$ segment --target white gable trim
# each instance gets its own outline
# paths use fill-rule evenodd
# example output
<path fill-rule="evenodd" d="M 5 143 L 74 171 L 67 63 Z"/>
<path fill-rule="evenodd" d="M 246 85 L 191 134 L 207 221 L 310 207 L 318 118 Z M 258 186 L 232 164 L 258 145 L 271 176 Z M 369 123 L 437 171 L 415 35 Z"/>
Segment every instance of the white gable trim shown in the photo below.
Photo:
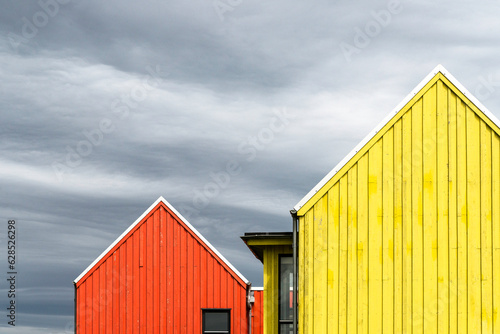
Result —
<path fill-rule="evenodd" d="M 329 172 L 313 189 L 294 206 L 293 210 L 297 211 L 309 201 L 331 178 L 351 160 L 355 154 L 359 151 L 385 126 L 413 97 L 420 92 L 423 88 L 434 76 L 440 72 L 467 98 L 480 110 L 496 125 L 500 128 L 500 121 L 474 96 L 452 75 L 441 65 L 438 65 L 413 89 L 411 93 L 404 98 L 382 121 L 378 126 L 361 141 L 352 151 Z"/>
<path fill-rule="evenodd" d="M 168 202 L 161 196 L 131 225 L 98 257 L 75 279 L 73 283 L 76 283 L 86 275 L 103 257 L 107 254 L 137 225 L 161 202 L 169 208 L 190 230 L 220 258 L 232 271 L 248 285 L 251 283 L 213 246 L 202 235 Z"/>

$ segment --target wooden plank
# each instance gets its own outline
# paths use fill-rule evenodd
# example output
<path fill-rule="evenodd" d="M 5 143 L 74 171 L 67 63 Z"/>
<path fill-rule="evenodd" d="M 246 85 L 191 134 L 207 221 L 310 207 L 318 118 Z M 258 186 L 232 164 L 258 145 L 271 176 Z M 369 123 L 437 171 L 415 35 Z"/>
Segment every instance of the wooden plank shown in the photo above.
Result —
<path fill-rule="evenodd" d="M 201 287 L 200 289 L 201 279 L 200 268 L 201 264 L 200 260 L 201 256 L 200 255 L 201 247 L 197 240 L 193 240 L 194 269 L 193 284 L 194 284 L 193 291 L 194 298 L 193 311 L 194 309 L 193 316 L 193 325 L 194 323 L 193 333 L 201 333 L 201 314 L 199 310 L 201 310 Z M 234 297 L 231 295 L 230 300 Z"/>
<path fill-rule="evenodd" d="M 76 334 L 85 334 L 87 333 L 86 329 L 86 325 L 88 316 L 87 309 L 87 297 L 86 292 L 87 280 L 78 283 L 80 284 L 77 289 L 77 316 L 78 318 L 76 330 Z"/>
<path fill-rule="evenodd" d="M 263 334 L 263 325 L 262 327 L 263 319 L 263 297 L 264 291 L 261 291 L 259 295 L 260 295 L 260 305 L 259 319 L 259 323 L 261 324 L 259 328 L 260 329 L 257 334 Z"/>
<path fill-rule="evenodd" d="M 99 266 L 95 267 L 90 277 L 86 280 L 89 289 L 87 290 L 89 307 L 89 315 L 91 315 L 91 319 L 86 319 L 92 323 L 87 322 L 87 332 L 92 333 L 103 333 L 106 329 L 106 313 L 108 310 L 108 306 L 104 302 L 106 297 L 105 293 L 106 289 L 106 262 L 101 262 Z"/>
<path fill-rule="evenodd" d="M 265 269 L 266 274 L 264 278 L 265 286 L 265 291 L 278 291 L 275 283 L 277 280 L 277 261 L 275 249 L 272 249 L 265 253 L 265 258 L 264 262 L 269 264 Z M 278 311 L 277 306 L 274 299 L 277 296 L 270 293 L 264 295 L 266 302 L 265 306 L 266 318 L 266 326 L 264 331 L 269 332 L 274 331 L 277 326 L 276 319 L 278 315 Z"/>
<path fill-rule="evenodd" d="M 383 179 L 382 194 L 383 201 L 382 208 L 383 213 L 382 232 L 382 273 L 383 281 L 382 288 L 383 308 L 382 312 L 383 332 L 389 334 L 393 333 L 394 317 L 394 224 L 394 147 L 393 149 L 394 141 L 393 128 L 390 128 L 382 138 L 383 153 L 382 151 L 382 175 Z"/>
<path fill-rule="evenodd" d="M 305 293 L 305 297 L 304 301 L 306 306 L 305 311 L 306 318 L 305 319 L 306 332 L 313 333 L 314 325 L 314 297 L 313 293 L 314 289 L 314 270 L 313 265 L 314 261 L 313 252 L 314 248 L 313 219 L 313 210 L 311 210 L 306 213 L 305 218 L 305 224 L 306 232 L 305 237 L 307 242 L 306 255 L 306 270 Z M 278 326 L 274 326 L 272 330 Z"/>
<path fill-rule="evenodd" d="M 128 310 L 127 323 L 127 327 L 128 333 L 134 333 L 135 320 L 137 311 L 134 307 L 135 291 L 136 277 L 134 272 L 136 263 L 138 259 L 136 255 L 137 243 L 136 238 L 134 233 L 131 233 L 127 240 L 128 247 L 127 248 L 127 267 L 126 271 L 127 283 L 127 306 Z M 112 328 L 106 325 L 107 330 L 102 333 L 112 333 Z M 111 323 L 112 320 L 107 313 L 106 318 L 106 323 Z M 106 280 L 109 280 L 109 276 L 107 274 L 107 268 L 106 270 Z M 109 297 L 108 299 L 107 304 L 109 309 Z M 106 292 L 110 298 L 108 291 L 106 291 Z"/>
<path fill-rule="evenodd" d="M 131 246 L 125 241 L 118 250 L 120 259 L 119 277 L 120 281 L 119 285 L 120 295 L 120 329 L 123 333 L 127 331 L 127 317 L 128 313 L 127 302 L 127 265 L 128 259 L 127 255 L 128 253 L 127 249 Z"/>
<path fill-rule="evenodd" d="M 272 325 L 272 317 L 274 313 L 274 303 L 272 299 L 271 293 L 264 293 L 264 310 L 265 314 L 264 321 L 264 332 L 273 332 Z M 264 252 L 263 257 L 263 263 L 268 264 L 264 268 L 263 277 L 264 287 L 264 291 L 272 291 L 273 286 L 272 285 L 272 251 L 270 250 Z M 237 292 L 235 292 L 235 299 L 237 298 L 236 296 Z"/>
<path fill-rule="evenodd" d="M 207 272 L 208 260 L 209 254 L 204 250 L 202 246 L 200 246 L 201 251 L 200 254 L 200 264 L 201 262 L 200 269 L 200 281 L 201 293 L 200 292 L 201 300 L 200 298 L 201 307 L 199 308 L 205 308 L 209 307 L 207 299 L 208 294 L 208 290 L 207 285 L 208 285 Z"/>
<path fill-rule="evenodd" d="M 147 224 L 143 223 L 140 228 L 140 291 L 140 321 L 139 325 L 141 333 L 147 330 L 147 265 L 146 260 L 147 238 Z"/>
<path fill-rule="evenodd" d="M 173 332 L 177 333 L 181 332 L 181 273 L 181 240 L 181 230 L 182 228 L 176 220 L 174 223 L 174 237 L 173 242 L 174 246 L 173 253 L 174 251 L 173 266 L 173 328 Z M 210 274 L 212 269 L 209 264 L 208 269 Z M 209 296 L 209 301 L 212 296 Z"/>
<path fill-rule="evenodd" d="M 92 295 L 93 303 L 93 324 L 92 328 L 94 333 L 100 333 L 101 317 L 101 308 L 102 306 L 100 298 L 100 288 L 99 290 L 100 282 L 100 276 L 101 272 L 98 267 L 98 269 L 94 271 L 92 275 L 93 278 L 92 282 L 93 288 L 93 297 Z"/>
<path fill-rule="evenodd" d="M 149 333 L 153 333 L 154 329 L 154 309 L 153 305 L 154 301 L 154 274 L 153 251 L 154 229 L 154 218 L 150 216 L 147 220 L 145 224 L 147 229 L 147 233 L 146 238 L 147 241 L 145 257 L 146 269 L 146 279 L 145 283 L 146 287 L 146 322 L 147 320 L 146 328 Z"/>
<path fill-rule="evenodd" d="M 493 333 L 500 334 L 500 323 L 498 318 L 498 314 L 500 305 L 500 138 L 495 134 L 493 134 L 492 139 L 492 238 L 493 256 L 492 260 L 493 274 L 493 293 L 492 291 L 493 299 L 493 306 L 492 325 Z"/>
<path fill-rule="evenodd" d="M 243 332 L 242 329 L 245 321 L 241 317 L 241 313 L 237 312 L 238 311 L 233 311 L 231 317 L 233 318 L 230 320 L 234 322 L 234 331 L 239 332 Z M 236 287 L 235 292 L 234 290 L 235 300 L 235 305 L 241 305 L 242 302 L 241 295 L 239 287 Z M 271 319 L 272 323 L 273 319 Z"/>
<path fill-rule="evenodd" d="M 218 308 L 220 307 L 221 297 L 221 268 L 219 264 L 214 257 L 214 263 L 213 276 L 212 278 L 214 295 L 213 296 L 213 306 L 214 308 Z"/>
<path fill-rule="evenodd" d="M 448 209 L 449 200 L 448 196 L 449 180 L 448 170 L 449 166 L 448 155 L 448 91 L 441 81 L 437 81 L 437 118 L 436 122 L 437 136 L 436 140 L 437 144 L 437 180 L 436 184 L 437 194 L 437 274 L 438 278 L 437 283 L 437 313 L 438 333 L 446 333 L 449 329 L 449 256 L 448 233 Z"/>
<path fill-rule="evenodd" d="M 402 258 L 403 273 L 402 302 L 402 333 L 412 333 L 412 240 L 412 140 L 411 136 L 412 132 L 412 112 L 410 109 L 402 118 L 402 239 L 402 245 L 403 249 Z"/>
<path fill-rule="evenodd" d="M 132 329 L 131 333 L 135 334 L 139 334 L 140 312 L 140 287 L 139 276 L 140 278 L 139 269 L 139 246 L 140 240 L 138 231 L 136 230 L 131 237 L 132 243 L 132 271 L 133 279 L 132 288 L 134 292 L 132 295 L 132 304 L 133 318 Z"/>
<path fill-rule="evenodd" d="M 131 244 L 130 265 L 130 310 L 131 308 L 130 317 L 130 333 L 135 334 L 138 330 L 138 326 L 139 308 L 135 305 L 137 305 L 139 300 L 138 291 L 136 287 L 139 285 L 138 260 L 138 242 L 137 233 L 134 232 L 130 237 Z"/>
<path fill-rule="evenodd" d="M 369 284 L 368 292 L 369 306 L 369 321 L 368 326 L 371 332 L 382 333 L 382 311 L 383 307 L 382 302 L 382 223 L 383 219 L 382 204 L 382 142 L 378 141 L 369 151 L 368 174 L 368 210 L 368 246 L 369 268 L 368 280 Z"/>
<path fill-rule="evenodd" d="M 263 296 L 264 292 L 262 290 L 259 294 L 260 298 L 260 304 L 259 321 L 260 324 L 259 329 L 260 329 L 257 334 L 263 334 L 263 329 L 262 325 L 263 319 Z"/>
<path fill-rule="evenodd" d="M 139 231 L 140 242 L 139 243 L 139 266 L 142 267 L 145 265 L 145 258 L 144 254 L 145 250 L 145 240 L 146 228 L 143 223 L 142 225 L 138 227 Z"/>
<path fill-rule="evenodd" d="M 126 261 L 126 254 L 125 250 L 126 246 L 123 244 L 116 250 L 117 262 L 116 260 L 117 266 L 115 269 L 117 271 L 117 275 L 116 282 L 114 288 L 116 290 L 117 298 L 118 313 L 117 320 L 118 322 L 116 326 L 121 331 L 125 331 L 124 310 L 126 308 L 124 294 L 125 289 L 124 278 L 124 268 Z"/>
<path fill-rule="evenodd" d="M 194 295 L 195 285 L 199 283 L 194 280 L 194 269 L 195 264 L 194 259 L 194 238 L 189 235 L 187 237 L 187 266 L 186 289 L 187 293 L 186 318 L 186 333 L 194 333 L 193 325 L 194 319 Z M 226 298 L 226 296 L 223 297 Z"/>
<path fill-rule="evenodd" d="M 412 333 L 423 333 L 424 314 L 423 283 L 423 192 L 422 194 L 423 174 L 422 165 L 423 161 L 422 156 L 423 152 L 422 147 L 422 101 L 420 98 L 412 108 L 412 183 L 412 252 L 412 299 L 413 303 L 412 308 Z"/>
<path fill-rule="evenodd" d="M 207 286 L 208 290 L 207 297 L 207 307 L 212 308 L 214 307 L 214 303 L 215 303 L 214 299 L 215 295 L 213 286 L 214 282 L 214 259 L 212 255 L 208 253 L 207 258 Z M 180 303 L 179 305 L 179 310 L 180 308 Z M 179 283 L 179 287 L 180 289 L 180 285 Z"/>
<path fill-rule="evenodd" d="M 180 311 L 180 316 L 179 318 L 180 324 L 178 333 L 186 333 L 187 319 L 187 312 L 186 308 L 187 302 L 187 294 L 188 292 L 186 288 L 187 282 L 187 244 L 187 232 L 182 225 L 179 230 L 180 236 L 179 250 L 180 264 L 179 271 L 180 269 L 180 280 L 179 284 L 180 292 L 179 299 L 180 297 L 178 313 Z"/>
<path fill-rule="evenodd" d="M 219 307 L 223 308 L 227 308 L 231 306 L 232 304 L 233 303 L 229 304 L 227 299 L 228 295 L 227 290 L 227 285 L 229 273 L 222 267 L 221 266 L 220 275 L 220 283 L 221 287 L 220 294 L 220 302 Z"/>
<path fill-rule="evenodd" d="M 491 172 L 492 168 L 491 161 L 491 131 L 487 124 L 480 120 L 480 151 L 481 161 L 480 172 L 481 182 L 480 186 L 481 196 L 480 208 L 481 212 L 480 225 L 481 241 L 480 239 L 481 251 L 481 279 L 482 313 L 482 333 L 492 333 L 493 300 L 492 299 L 493 294 L 492 277 L 492 226 L 491 215 L 492 183 Z"/>
<path fill-rule="evenodd" d="M 99 289 L 100 291 L 99 296 L 100 298 L 101 318 L 99 322 L 99 333 L 112 333 L 113 329 L 113 287 L 112 264 L 111 259 L 109 256 L 99 267 L 95 272 L 100 271 L 100 285 Z"/>
<path fill-rule="evenodd" d="M 78 316 L 80 320 L 77 324 L 77 334 L 86 334 L 88 325 L 87 326 L 87 321 L 90 319 L 88 305 L 89 299 L 87 294 L 88 278 L 85 281 L 81 282 L 78 288 Z"/>
<path fill-rule="evenodd" d="M 113 260 L 112 276 L 113 278 L 113 331 L 118 332 L 120 331 L 120 306 L 121 308 L 120 299 L 120 254 L 119 249 L 112 254 Z"/>
<path fill-rule="evenodd" d="M 241 324 L 239 320 L 240 317 L 238 315 L 233 312 L 231 315 L 231 321 L 234 325 L 233 328 L 233 332 L 241 332 Z M 239 289 L 235 284 L 234 297 L 235 298 L 234 301 L 235 305 L 239 305 L 240 301 Z"/>
<path fill-rule="evenodd" d="M 133 242 L 133 238 L 131 236 L 126 240 L 127 246 L 127 257 L 126 276 L 127 288 L 126 292 L 127 314 L 127 333 L 133 333 L 133 325 L 134 321 L 133 314 L 134 316 L 133 301 L 133 283 L 134 279 L 133 272 L 133 246 L 134 246 Z"/>
<path fill-rule="evenodd" d="M 357 327 L 358 291 L 357 253 L 357 172 L 357 165 L 354 165 L 348 172 L 347 176 L 348 184 L 348 196 L 347 200 L 348 208 L 347 235 L 348 239 L 347 262 L 348 273 L 347 284 L 348 289 L 347 304 L 347 328 L 348 332 L 353 333 L 357 331 Z"/>
<path fill-rule="evenodd" d="M 174 225 L 176 222 L 170 214 L 167 214 L 167 267 L 167 328 L 167 333 L 172 333 L 174 330 L 174 238 Z M 199 286 L 204 286 L 202 280 Z"/>
<path fill-rule="evenodd" d="M 94 333 L 98 331 L 98 327 L 99 321 L 98 317 L 96 317 L 96 312 L 98 304 L 97 304 L 95 299 L 96 289 L 96 284 L 95 284 L 97 273 L 93 272 L 87 279 L 88 283 L 88 289 L 87 293 L 89 301 L 89 308 L 88 306 L 89 317 L 87 323 L 87 333 Z"/>
<path fill-rule="evenodd" d="M 160 233 L 159 238 L 159 261 L 160 265 L 159 272 L 159 291 L 160 304 L 159 306 L 160 310 L 159 321 L 160 319 L 159 327 L 161 333 L 165 333 L 167 330 L 167 266 L 167 248 L 166 243 L 168 242 L 167 235 L 167 230 L 166 221 L 167 213 L 164 208 L 160 208 L 160 224 L 159 229 Z"/>
<path fill-rule="evenodd" d="M 254 291 L 254 298 L 255 300 L 254 305 L 252 309 L 252 329 L 251 333 L 256 334 L 263 334 L 263 329 L 261 325 L 262 321 L 262 295 L 263 295 L 262 291 Z"/>
<path fill-rule="evenodd" d="M 79 282 L 79 285 L 75 285 L 75 326 L 74 330 L 75 334 L 81 334 L 82 332 L 82 319 L 81 317 L 82 313 L 82 309 L 81 311 L 82 306 L 81 299 L 82 301 L 81 290 L 82 282 Z"/>
<path fill-rule="evenodd" d="M 457 328 L 464 329 L 468 328 L 468 299 L 467 295 L 468 283 L 467 268 L 468 264 L 467 225 L 468 220 L 467 193 L 467 131 L 466 122 L 465 105 L 460 99 L 457 102 L 457 216 L 458 220 L 457 225 L 458 259 L 458 271 L 457 284 L 458 294 L 457 298 L 458 311 L 457 309 L 458 323 Z"/>
<path fill-rule="evenodd" d="M 339 311 L 338 307 L 339 295 L 339 211 L 339 205 L 340 201 L 339 194 L 339 183 L 337 183 L 328 191 L 328 277 L 328 329 L 329 333 L 336 334 L 338 333 L 338 321 Z M 299 302 L 299 311 L 303 315 L 299 316 L 299 320 L 304 318 L 303 312 L 304 306 Z M 304 300 L 304 289 L 299 289 L 299 301 Z M 299 275 L 299 284 L 303 284 L 303 280 Z M 304 245 L 304 241 L 301 242 L 300 244 Z"/>
<path fill-rule="evenodd" d="M 424 307 L 423 320 L 424 318 L 423 327 L 424 333 L 437 333 L 437 285 L 438 281 L 437 274 L 437 212 L 436 177 L 437 179 L 436 160 L 436 84 L 423 96 L 423 188 L 423 265 L 423 299 Z"/>
<path fill-rule="evenodd" d="M 160 313 L 159 304 L 160 304 L 159 295 L 159 290 L 158 292 L 160 282 L 159 281 L 159 210 L 157 210 L 152 214 L 153 233 L 152 250 L 153 254 L 151 254 L 152 258 L 152 266 L 153 264 L 152 273 L 152 284 L 153 302 L 152 306 L 153 316 L 153 329 L 152 333 L 159 333 L 159 325 L 160 321 L 159 317 Z"/>
<path fill-rule="evenodd" d="M 247 315 L 245 311 L 245 308 L 238 307 L 237 322 L 239 322 L 238 328 L 240 333 L 248 332 L 247 331 L 248 323 L 247 319 Z M 240 288 L 238 288 L 238 304 L 235 305 L 245 305 L 246 295 L 245 290 Z"/>
<path fill-rule="evenodd" d="M 340 257 L 339 280 L 339 333 L 343 333 L 347 331 L 347 307 L 348 301 L 347 288 L 348 280 L 347 274 L 348 270 L 347 265 L 347 254 L 348 248 L 347 239 L 348 205 L 347 200 L 348 196 L 347 191 L 348 188 L 347 183 L 347 175 L 344 175 L 340 180 Z"/>
<path fill-rule="evenodd" d="M 92 275 L 92 274 L 87 277 L 86 281 L 86 333 L 92 334 L 93 332 L 92 323 L 93 325 L 93 310 L 94 302 L 93 304 L 92 285 L 93 280 Z"/>
<path fill-rule="evenodd" d="M 480 251 L 481 247 L 480 224 L 480 205 L 481 201 L 480 184 L 480 126 L 479 119 L 472 110 L 467 108 L 466 114 L 467 128 L 467 187 L 468 199 L 467 203 L 468 209 L 468 277 L 468 329 L 470 333 L 477 333 L 481 331 L 481 315 L 482 311 L 481 300 L 481 257 Z"/>
<path fill-rule="evenodd" d="M 252 324 L 251 328 L 251 332 L 255 334 L 260 334 L 260 329 L 258 328 L 259 318 L 259 311 L 258 313 L 260 300 L 260 295 L 259 291 L 253 291 L 254 297 L 254 301 L 252 309 L 252 318 L 251 322 Z"/>
<path fill-rule="evenodd" d="M 112 319 L 113 311 L 113 285 L 112 268 L 113 270 L 112 263 L 112 258 L 108 257 L 102 265 L 102 269 L 104 274 L 105 280 L 105 286 L 106 302 L 105 317 L 104 321 L 106 330 L 105 333 L 112 333 L 113 327 L 113 317 Z"/>
<path fill-rule="evenodd" d="M 327 195 L 324 195 L 313 207 L 313 224 L 312 229 L 314 236 L 314 258 L 313 262 L 314 270 L 314 274 L 313 279 L 314 283 L 313 287 L 314 301 L 314 320 L 313 327 L 315 332 L 324 333 L 327 329 L 327 266 L 328 256 L 327 252 L 328 248 L 327 246 L 328 236 Z"/>
<path fill-rule="evenodd" d="M 238 333 L 242 333 L 241 327 L 242 329 L 242 322 L 240 319 L 240 314 L 236 313 L 237 312 L 232 312 L 231 316 L 231 320 L 234 325 L 233 331 Z M 235 297 L 234 303 L 236 303 L 233 305 L 241 305 L 240 303 L 242 302 L 240 292 L 241 291 L 238 286 L 235 285 L 234 297 Z M 272 259 L 272 255 L 271 253 L 271 257 Z"/>
<path fill-rule="evenodd" d="M 127 294 L 126 277 L 127 251 L 128 246 L 126 242 L 122 244 L 118 250 L 120 255 L 120 283 L 119 287 L 120 291 L 120 330 L 125 332 L 126 330 L 127 303 L 126 292 Z"/>
<path fill-rule="evenodd" d="M 107 304 L 106 285 L 106 266 L 104 261 L 95 271 L 99 273 L 100 278 L 99 283 L 99 288 L 98 286 L 99 291 L 97 303 L 99 309 L 100 321 L 98 322 L 99 328 L 99 333 L 105 333 L 106 327 Z"/>
<path fill-rule="evenodd" d="M 393 211 L 394 215 L 394 252 L 393 250 L 394 275 L 394 333 L 403 333 L 403 328 L 402 322 L 403 320 L 403 247 L 403 239 L 402 216 L 403 215 L 402 178 L 403 153 L 402 148 L 403 143 L 402 132 L 402 120 L 398 120 L 394 125 L 393 137 L 394 143 L 394 207 Z"/>
<path fill-rule="evenodd" d="M 234 305 L 234 289 L 237 284 L 233 278 L 229 275 L 227 275 L 227 295 L 228 305 Z M 197 326 L 195 322 L 194 330 L 193 334 L 194 333 L 200 333 L 201 331 L 201 327 Z M 254 313 L 254 309 L 252 309 L 252 314 Z M 262 301 L 259 302 L 262 303 Z M 258 315 L 261 316 L 261 314 Z M 262 310 L 261 308 L 260 311 Z"/>
<path fill-rule="evenodd" d="M 458 333 L 458 233 L 457 198 L 457 110 L 457 97 L 448 89 L 448 157 L 449 201 L 448 205 L 449 249 L 449 333 Z"/>
<path fill-rule="evenodd" d="M 357 207 L 358 211 L 357 232 L 357 261 L 358 267 L 357 271 L 358 281 L 358 299 L 357 303 L 358 307 L 358 334 L 368 334 L 369 330 L 368 323 L 368 240 L 368 154 L 366 154 L 358 161 L 357 182 Z"/>
<path fill-rule="evenodd" d="M 300 289 L 298 289 L 298 300 L 302 301 L 305 300 L 305 290 L 306 286 L 305 281 L 306 273 L 305 262 L 306 264 L 305 253 L 305 221 L 305 217 L 299 217 L 298 230 L 299 245 L 303 245 L 298 248 L 298 286 L 303 287 Z M 299 303 L 298 310 L 298 326 L 301 332 L 305 331 L 304 325 L 306 316 L 304 303 Z M 268 314 L 264 304 L 265 297 L 264 295 L 262 307 L 264 314 Z M 329 274 L 330 272 L 330 266 L 329 268 Z M 330 255 L 329 260 L 330 262 Z M 330 311 L 329 316 L 330 318 Z M 264 322 L 263 327 L 264 329 Z M 329 299 L 330 302 L 330 296 Z"/>

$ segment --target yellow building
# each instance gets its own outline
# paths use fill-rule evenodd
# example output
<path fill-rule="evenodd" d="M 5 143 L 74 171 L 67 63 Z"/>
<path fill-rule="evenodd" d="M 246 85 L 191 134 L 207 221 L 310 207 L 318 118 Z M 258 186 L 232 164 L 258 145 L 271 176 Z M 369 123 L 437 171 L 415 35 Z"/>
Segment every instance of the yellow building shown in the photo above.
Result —
<path fill-rule="evenodd" d="M 500 321 L 497 317 L 500 297 L 500 122 L 441 66 L 437 66 L 396 109 L 292 209 L 294 233 L 288 239 L 296 238 L 294 256 L 297 298 L 296 324 L 299 333 L 500 333 Z M 263 253 L 264 277 L 264 333 L 293 333 L 289 328 L 279 330 L 281 302 L 280 293 L 280 249 L 269 236 L 267 245 L 259 245 Z M 244 240 L 255 253 L 258 235 L 253 233 Z M 282 253 L 291 253 L 290 246 Z"/>

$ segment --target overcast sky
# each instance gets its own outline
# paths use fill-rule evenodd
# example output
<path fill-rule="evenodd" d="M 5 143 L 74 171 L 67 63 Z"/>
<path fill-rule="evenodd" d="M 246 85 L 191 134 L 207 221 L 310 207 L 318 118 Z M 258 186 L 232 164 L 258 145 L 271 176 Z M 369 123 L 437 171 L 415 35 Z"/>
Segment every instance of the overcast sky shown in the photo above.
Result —
<path fill-rule="evenodd" d="M 500 4 L 496 1 L 341 1 L 155 0 L 138 1 L 54 0 L 26 1 L 4 0 L 0 14 L 0 163 L 1 240 L 0 333 L 73 333 L 73 280 L 161 195 L 183 214 L 255 286 L 262 285 L 262 267 L 238 237 L 246 231 L 291 231 L 290 209 L 360 141 L 438 64 L 442 64 L 498 118 L 500 114 Z M 7 219 L 16 219 L 18 231 L 18 309 L 16 329 L 6 325 Z"/>

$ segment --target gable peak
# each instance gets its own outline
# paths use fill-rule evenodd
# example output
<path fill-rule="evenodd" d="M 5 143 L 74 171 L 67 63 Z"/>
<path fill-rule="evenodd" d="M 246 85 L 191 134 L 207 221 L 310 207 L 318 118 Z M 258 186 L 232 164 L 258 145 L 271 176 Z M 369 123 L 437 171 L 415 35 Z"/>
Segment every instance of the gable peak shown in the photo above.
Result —
<path fill-rule="evenodd" d="M 293 211 L 304 213 L 304 208 L 321 189 L 366 145 L 401 111 L 407 108 L 408 104 L 413 101 L 416 96 L 422 94 L 424 88 L 430 83 L 436 81 L 436 77 L 442 75 L 445 79 L 441 81 L 450 88 L 454 89 L 466 99 L 481 113 L 498 128 L 500 128 L 500 121 L 473 95 L 449 72 L 445 69 L 443 65 L 439 64 L 386 116 L 356 147 L 329 172 L 313 189 L 294 206 Z"/>

